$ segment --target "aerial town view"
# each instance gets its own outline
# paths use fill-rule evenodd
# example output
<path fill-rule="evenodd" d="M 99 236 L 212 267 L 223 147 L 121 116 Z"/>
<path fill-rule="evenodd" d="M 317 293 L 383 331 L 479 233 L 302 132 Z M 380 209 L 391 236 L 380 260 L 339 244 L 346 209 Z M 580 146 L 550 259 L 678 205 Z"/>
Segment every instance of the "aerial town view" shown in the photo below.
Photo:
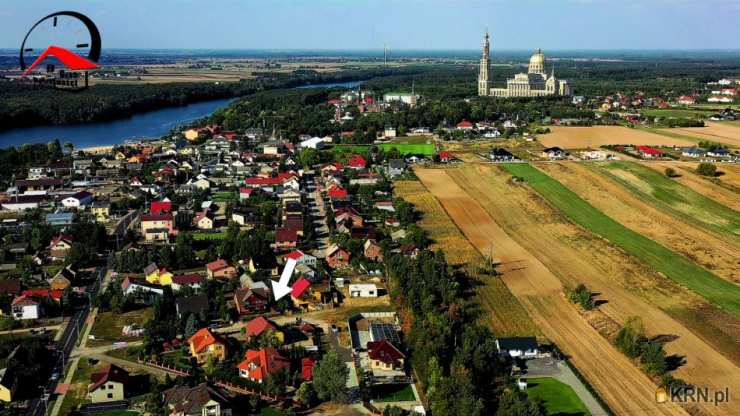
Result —
<path fill-rule="evenodd" d="M 740 25 L 740 3 L 734 0 L 391 0 L 357 1 L 222 0 L 158 1 L 28 0 L 0 4 L 0 415 L 170 416 L 420 416 L 740 416 Z"/>

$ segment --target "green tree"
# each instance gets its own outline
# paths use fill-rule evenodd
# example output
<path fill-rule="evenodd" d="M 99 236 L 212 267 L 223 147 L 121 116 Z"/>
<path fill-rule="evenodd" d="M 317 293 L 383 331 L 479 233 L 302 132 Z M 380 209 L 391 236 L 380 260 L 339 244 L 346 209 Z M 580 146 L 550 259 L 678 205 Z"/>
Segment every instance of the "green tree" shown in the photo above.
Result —
<path fill-rule="evenodd" d="M 322 400 L 330 400 L 335 403 L 345 403 L 347 399 L 346 383 L 349 375 L 349 370 L 337 352 L 333 351 L 329 351 L 315 367 L 313 371 L 314 385 L 317 395 Z"/>
<path fill-rule="evenodd" d="M 296 393 L 296 398 L 303 406 L 307 407 L 311 407 L 316 400 L 316 392 L 311 382 L 302 382 Z"/>
<path fill-rule="evenodd" d="M 698 174 L 705 176 L 708 176 L 713 177 L 717 176 L 717 169 L 715 165 L 710 163 L 700 163 L 696 170 Z"/>

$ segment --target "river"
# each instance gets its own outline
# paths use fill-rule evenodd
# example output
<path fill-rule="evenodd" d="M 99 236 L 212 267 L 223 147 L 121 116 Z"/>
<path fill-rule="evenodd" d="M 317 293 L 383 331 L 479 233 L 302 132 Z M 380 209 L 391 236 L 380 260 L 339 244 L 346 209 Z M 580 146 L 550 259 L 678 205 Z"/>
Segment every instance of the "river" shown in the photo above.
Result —
<path fill-rule="evenodd" d="M 158 138 L 168 133 L 172 128 L 209 115 L 216 110 L 229 104 L 234 98 L 203 101 L 182 106 L 172 107 L 140 113 L 129 118 L 111 121 L 63 125 L 49 125 L 10 129 L 0 132 L 0 148 L 22 145 L 26 143 L 46 143 L 57 138 L 61 143 L 70 142 L 77 148 L 120 144 L 128 139 L 151 138 Z"/>
<path fill-rule="evenodd" d="M 111 121 L 60 125 L 48 125 L 9 129 L 0 132 L 0 148 L 17 147 L 27 143 L 46 143 L 57 138 L 61 143 L 70 142 L 77 148 L 122 144 L 127 139 L 158 138 L 166 134 L 175 127 L 209 115 L 218 109 L 227 106 L 234 98 L 198 102 L 182 106 L 172 107 L 140 113 L 129 118 Z M 338 87 L 353 88 L 361 84 L 360 80 L 350 82 L 314 84 L 302 86 L 297 88 L 333 88 Z"/>

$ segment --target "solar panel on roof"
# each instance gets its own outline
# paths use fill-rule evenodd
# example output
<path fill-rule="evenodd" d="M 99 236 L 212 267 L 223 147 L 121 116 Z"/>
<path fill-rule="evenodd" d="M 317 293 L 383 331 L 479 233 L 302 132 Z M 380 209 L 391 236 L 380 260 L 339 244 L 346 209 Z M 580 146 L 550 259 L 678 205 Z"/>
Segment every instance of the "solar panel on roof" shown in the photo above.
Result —
<path fill-rule="evenodd" d="M 400 339 L 394 325 L 387 323 L 371 323 L 370 328 L 371 337 L 372 341 L 377 341 L 386 340 L 391 343 L 396 345 L 400 344 Z"/>

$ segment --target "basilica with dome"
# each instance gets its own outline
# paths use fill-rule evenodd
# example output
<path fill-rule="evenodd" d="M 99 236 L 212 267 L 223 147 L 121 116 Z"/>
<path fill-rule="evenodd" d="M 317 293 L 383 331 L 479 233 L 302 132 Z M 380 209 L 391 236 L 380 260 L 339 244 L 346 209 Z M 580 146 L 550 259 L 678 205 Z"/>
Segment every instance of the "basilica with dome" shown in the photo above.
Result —
<path fill-rule="evenodd" d="M 490 63 L 490 53 L 489 36 L 487 31 L 484 36 L 483 53 L 480 62 L 478 81 L 478 96 L 508 97 L 533 97 L 559 95 L 564 96 L 570 95 L 570 86 L 566 80 L 557 79 L 553 67 L 549 76 L 545 69 L 545 54 L 539 49 L 531 56 L 527 73 L 518 73 L 512 78 L 507 79 L 506 88 L 491 88 L 489 79 Z"/>

